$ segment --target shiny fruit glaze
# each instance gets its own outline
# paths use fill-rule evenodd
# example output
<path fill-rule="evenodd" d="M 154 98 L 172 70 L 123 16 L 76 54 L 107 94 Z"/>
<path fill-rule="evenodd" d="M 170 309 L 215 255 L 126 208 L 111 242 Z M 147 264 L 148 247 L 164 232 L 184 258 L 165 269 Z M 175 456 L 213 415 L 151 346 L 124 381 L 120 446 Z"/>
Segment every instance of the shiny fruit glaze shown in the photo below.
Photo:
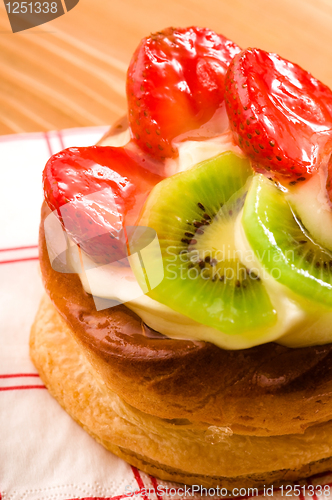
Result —
<path fill-rule="evenodd" d="M 328 197 L 332 205 L 332 160 L 330 157 L 330 160 L 328 164 L 327 175 L 327 181 L 326 185 Z M 331 208 L 332 210 L 332 206 L 331 204 Z"/>
<path fill-rule="evenodd" d="M 45 199 L 52 211 L 56 211 L 67 232 L 78 245 L 98 263 L 105 263 L 111 260 L 119 260 L 127 254 L 120 236 L 122 225 L 134 225 L 146 198 L 151 190 L 164 177 L 154 172 L 158 166 L 144 157 L 141 153 L 124 148 L 94 146 L 92 147 L 70 148 L 52 156 L 46 165 L 43 175 Z"/>
<path fill-rule="evenodd" d="M 111 251 L 109 238 L 118 239 L 123 224 L 134 225 L 147 197 L 154 185 L 164 178 L 165 158 L 178 155 L 172 139 L 198 128 L 212 118 L 225 103 L 234 140 L 251 160 L 253 168 L 290 186 L 304 181 L 316 172 L 321 164 L 327 161 L 332 149 L 332 91 L 298 66 L 274 54 L 257 49 L 241 50 L 236 44 L 206 28 L 185 28 L 168 28 L 142 40 L 131 61 L 127 77 L 127 93 L 132 140 L 125 148 L 106 147 L 72 148 L 53 156 L 46 165 L 44 173 L 44 186 L 45 198 L 51 210 L 56 210 L 59 218 L 74 241 L 98 263 L 110 262 L 110 251 L 117 260 L 123 256 L 123 242 L 111 241 Z M 330 164 L 327 185 L 329 197 L 332 201 L 332 168 Z M 63 218 L 67 203 L 76 210 L 67 212 L 65 225 Z M 87 199 L 98 192 L 98 202 Z M 116 206 L 110 208 L 109 194 Z"/>
<path fill-rule="evenodd" d="M 229 67 L 226 77 L 226 107 L 235 141 L 250 158 L 258 171 L 270 171 L 272 176 L 289 178 L 287 182 L 292 184 L 303 181 L 316 172 L 321 163 L 332 150 L 332 91 L 299 66 L 288 61 L 275 54 L 258 49 L 247 49 L 236 55 Z"/>
<path fill-rule="evenodd" d="M 212 31 L 205 28 L 190 27 L 177 29 L 169 28 L 143 39 L 134 54 L 129 67 L 127 77 L 127 91 L 129 122 L 133 138 L 144 151 L 158 158 L 174 157 L 178 154 L 171 142 L 176 136 L 198 128 L 209 120 L 224 101 L 224 79 L 228 65 L 234 56 L 240 49 L 236 44 Z"/>

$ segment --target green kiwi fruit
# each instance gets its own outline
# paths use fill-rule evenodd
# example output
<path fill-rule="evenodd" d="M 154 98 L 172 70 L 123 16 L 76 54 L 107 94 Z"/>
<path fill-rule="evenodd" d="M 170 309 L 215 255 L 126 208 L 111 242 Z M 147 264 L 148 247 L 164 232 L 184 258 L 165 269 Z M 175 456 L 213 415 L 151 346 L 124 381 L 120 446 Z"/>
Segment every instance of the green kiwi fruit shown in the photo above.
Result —
<path fill-rule="evenodd" d="M 263 284 L 259 277 L 242 264 L 237 255 L 234 243 L 234 231 L 235 219 L 242 209 L 247 191 L 248 180 L 252 175 L 252 170 L 249 162 L 231 152 L 227 152 L 162 181 L 152 190 L 143 211 L 138 225 L 153 228 L 158 236 L 164 267 L 164 277 L 159 285 L 150 291 L 147 295 L 198 322 L 218 329 L 227 334 L 240 334 L 246 331 L 253 332 L 263 326 L 272 326 L 276 321 L 276 314 Z"/>
<path fill-rule="evenodd" d="M 332 308 L 332 253 L 314 241 L 294 212 L 287 201 L 285 194 L 268 179 L 262 175 L 256 175 L 253 180 L 246 198 L 242 218 L 242 222 L 247 239 L 258 259 L 271 276 L 297 294 L 329 308 Z"/>

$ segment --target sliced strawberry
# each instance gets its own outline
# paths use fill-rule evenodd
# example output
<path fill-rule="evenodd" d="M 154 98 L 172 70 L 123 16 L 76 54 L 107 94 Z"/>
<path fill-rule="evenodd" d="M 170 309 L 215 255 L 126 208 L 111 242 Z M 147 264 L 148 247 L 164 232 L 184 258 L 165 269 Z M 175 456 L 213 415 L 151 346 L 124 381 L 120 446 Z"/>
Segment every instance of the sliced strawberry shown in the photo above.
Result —
<path fill-rule="evenodd" d="M 52 156 L 46 165 L 43 174 L 44 189 L 45 199 L 52 211 L 56 210 L 58 216 L 66 231 L 79 246 L 98 263 L 106 263 L 123 258 L 127 255 L 126 251 L 125 236 L 122 230 L 124 225 L 134 225 L 147 196 L 151 190 L 163 177 L 152 172 L 156 169 L 156 165 L 136 152 L 122 148 L 95 146 L 92 147 L 70 148 Z"/>
<path fill-rule="evenodd" d="M 327 188 L 328 197 L 331 203 L 331 208 L 332 206 L 332 156 L 331 156 L 328 164 L 327 175 L 326 190 Z"/>
<path fill-rule="evenodd" d="M 229 67 L 226 77 L 226 107 L 235 141 L 253 161 L 258 169 L 262 168 L 279 176 L 286 176 L 292 184 L 306 179 L 317 170 L 324 156 L 331 152 L 332 126 L 332 93 L 330 89 L 300 67 L 275 54 L 256 49 L 247 49 L 235 56 Z"/>
<path fill-rule="evenodd" d="M 230 60 L 241 50 L 238 46 L 224 37 L 204 28 L 191 27 L 189 28 L 169 28 L 142 40 L 134 54 L 129 67 L 127 77 L 127 91 L 129 120 L 133 138 L 142 149 L 157 158 L 174 157 L 177 153 L 173 148 L 171 142 L 178 135 L 196 129 L 209 120 L 224 101 L 224 79 Z"/>

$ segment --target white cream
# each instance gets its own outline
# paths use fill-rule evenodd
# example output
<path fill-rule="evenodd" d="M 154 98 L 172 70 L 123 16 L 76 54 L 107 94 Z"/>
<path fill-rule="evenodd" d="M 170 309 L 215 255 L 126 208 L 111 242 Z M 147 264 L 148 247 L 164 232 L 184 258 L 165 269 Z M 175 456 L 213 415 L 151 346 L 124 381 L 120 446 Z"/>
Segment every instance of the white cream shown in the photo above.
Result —
<path fill-rule="evenodd" d="M 166 159 L 166 172 L 168 176 L 184 171 L 203 161 L 222 153 L 226 151 L 232 151 L 240 156 L 244 156 L 242 150 L 234 143 L 231 131 L 230 132 L 228 118 L 225 107 L 223 105 L 215 114 L 211 120 L 195 131 L 187 133 L 177 137 L 173 142 L 174 147 L 178 149 L 179 154 L 176 159 Z"/>
<path fill-rule="evenodd" d="M 236 223 L 235 238 L 235 243 L 241 257 L 242 262 L 250 268 L 255 271 L 262 281 L 273 305 L 277 312 L 278 320 L 273 330 L 277 335 L 275 339 L 279 344 L 285 345 L 291 347 L 302 347 L 310 345 L 317 345 L 332 342 L 332 312 L 295 294 L 291 290 L 274 279 L 263 267 L 255 255 L 246 238 L 244 229 L 241 223 L 242 212 L 238 218 Z"/>
<path fill-rule="evenodd" d="M 234 144 L 230 129 L 221 135 L 202 141 L 188 140 L 182 143 L 178 143 L 177 145 L 179 152 L 179 156 L 174 159 L 170 159 L 166 160 L 166 169 L 167 177 L 189 169 L 201 162 L 222 153 L 226 151 L 232 151 L 238 155 L 243 157 L 243 154 L 240 148 Z"/>
<path fill-rule="evenodd" d="M 327 169 L 321 168 L 317 174 L 303 184 L 299 183 L 288 191 L 287 196 L 289 203 L 295 208 L 297 216 L 300 218 L 304 226 L 312 237 L 316 241 L 326 248 L 332 251 L 332 214 L 331 203 L 328 197 L 326 188 L 327 176 Z"/>
<path fill-rule="evenodd" d="M 85 263 L 91 268 L 89 272 L 82 272 L 76 267 L 84 289 L 88 292 L 103 299 L 118 300 L 139 315 L 148 326 L 172 338 L 208 341 L 226 349 L 242 349 L 273 341 L 289 346 L 296 347 L 332 342 L 332 313 L 321 310 L 309 302 L 294 295 L 291 291 L 271 277 L 260 265 L 248 243 L 241 225 L 241 212 L 236 220 L 234 238 L 236 247 L 241 256 L 243 263 L 256 270 L 268 292 L 272 304 L 277 313 L 277 321 L 272 327 L 239 335 L 229 335 L 208 326 L 198 323 L 185 315 L 177 312 L 145 295 L 139 288 L 130 267 L 122 267 L 115 263 L 92 269 L 94 264 L 88 257 L 84 256 Z M 166 167 L 169 176 L 188 169 L 202 161 L 229 150 L 243 156 L 241 150 L 233 143 L 230 131 L 226 130 L 222 135 L 204 140 L 188 140 L 177 143 L 179 158 L 167 160 Z M 291 194 L 297 205 L 303 196 L 300 189 L 312 200 L 311 210 L 315 212 L 311 220 L 313 225 L 322 206 L 313 199 L 321 188 L 321 179 L 318 185 L 317 176 Z M 107 139 L 107 145 L 122 146 L 128 135 Z M 332 229 L 332 213 L 326 209 L 326 220 L 330 220 Z M 304 221 L 309 230 L 311 225 Z M 311 188 L 315 194 L 311 195 Z M 304 211 L 310 214 L 310 210 Z"/>
<path fill-rule="evenodd" d="M 272 327 L 236 335 L 229 335 L 206 325 L 200 324 L 183 314 L 177 312 L 145 295 L 139 288 L 130 267 L 121 268 L 117 263 L 93 268 L 93 261 L 84 255 L 86 267 L 91 269 L 86 272 L 82 272 L 77 268 L 84 289 L 96 297 L 119 300 L 140 316 L 148 326 L 172 338 L 199 340 L 211 342 L 225 349 L 242 349 L 273 341 L 293 347 L 307 345 L 312 345 L 332 341 L 332 330 L 331 326 L 332 314 L 315 310 L 315 306 L 300 300 L 285 287 L 273 279 L 262 267 L 254 255 L 245 236 L 241 221 L 242 213 L 240 213 L 235 224 L 235 244 L 242 261 L 259 275 L 269 295 L 274 308 L 277 313 L 277 322 Z"/>

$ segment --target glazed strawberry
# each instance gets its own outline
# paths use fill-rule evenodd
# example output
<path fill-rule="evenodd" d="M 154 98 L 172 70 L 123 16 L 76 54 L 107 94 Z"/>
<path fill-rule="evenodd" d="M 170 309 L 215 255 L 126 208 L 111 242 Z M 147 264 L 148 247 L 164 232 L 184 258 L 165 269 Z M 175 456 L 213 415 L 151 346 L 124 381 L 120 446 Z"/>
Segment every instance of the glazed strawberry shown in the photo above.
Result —
<path fill-rule="evenodd" d="M 224 79 L 228 65 L 232 59 L 240 50 L 238 46 L 224 37 L 204 28 L 190 27 L 192 28 L 169 28 L 142 40 L 133 57 L 128 70 L 127 79 L 127 92 L 129 120 L 133 138 L 142 149 L 157 158 L 173 157 L 177 154 L 171 143 L 176 136 L 197 128 L 209 120 L 224 101 Z"/>
<path fill-rule="evenodd" d="M 226 77 L 226 107 L 235 141 L 253 161 L 258 170 L 270 171 L 277 177 L 286 176 L 291 184 L 305 180 L 319 168 L 320 163 L 332 148 L 332 91 L 299 66 L 288 61 L 275 54 L 256 49 L 247 49 L 236 55 L 229 67 Z"/>
<path fill-rule="evenodd" d="M 329 199 L 332 205 L 332 158 L 331 156 L 328 165 L 327 174 L 327 178 L 326 187 Z"/>
<path fill-rule="evenodd" d="M 46 165 L 43 174 L 45 200 L 52 211 L 56 211 L 67 232 L 80 247 L 98 263 L 106 263 L 123 258 L 127 255 L 125 235 L 122 229 L 124 225 L 134 225 L 147 196 L 155 184 L 162 179 L 161 175 L 152 173 L 156 167 L 153 163 L 136 152 L 122 148 L 95 146 L 92 147 L 70 148 L 52 156 Z"/>

